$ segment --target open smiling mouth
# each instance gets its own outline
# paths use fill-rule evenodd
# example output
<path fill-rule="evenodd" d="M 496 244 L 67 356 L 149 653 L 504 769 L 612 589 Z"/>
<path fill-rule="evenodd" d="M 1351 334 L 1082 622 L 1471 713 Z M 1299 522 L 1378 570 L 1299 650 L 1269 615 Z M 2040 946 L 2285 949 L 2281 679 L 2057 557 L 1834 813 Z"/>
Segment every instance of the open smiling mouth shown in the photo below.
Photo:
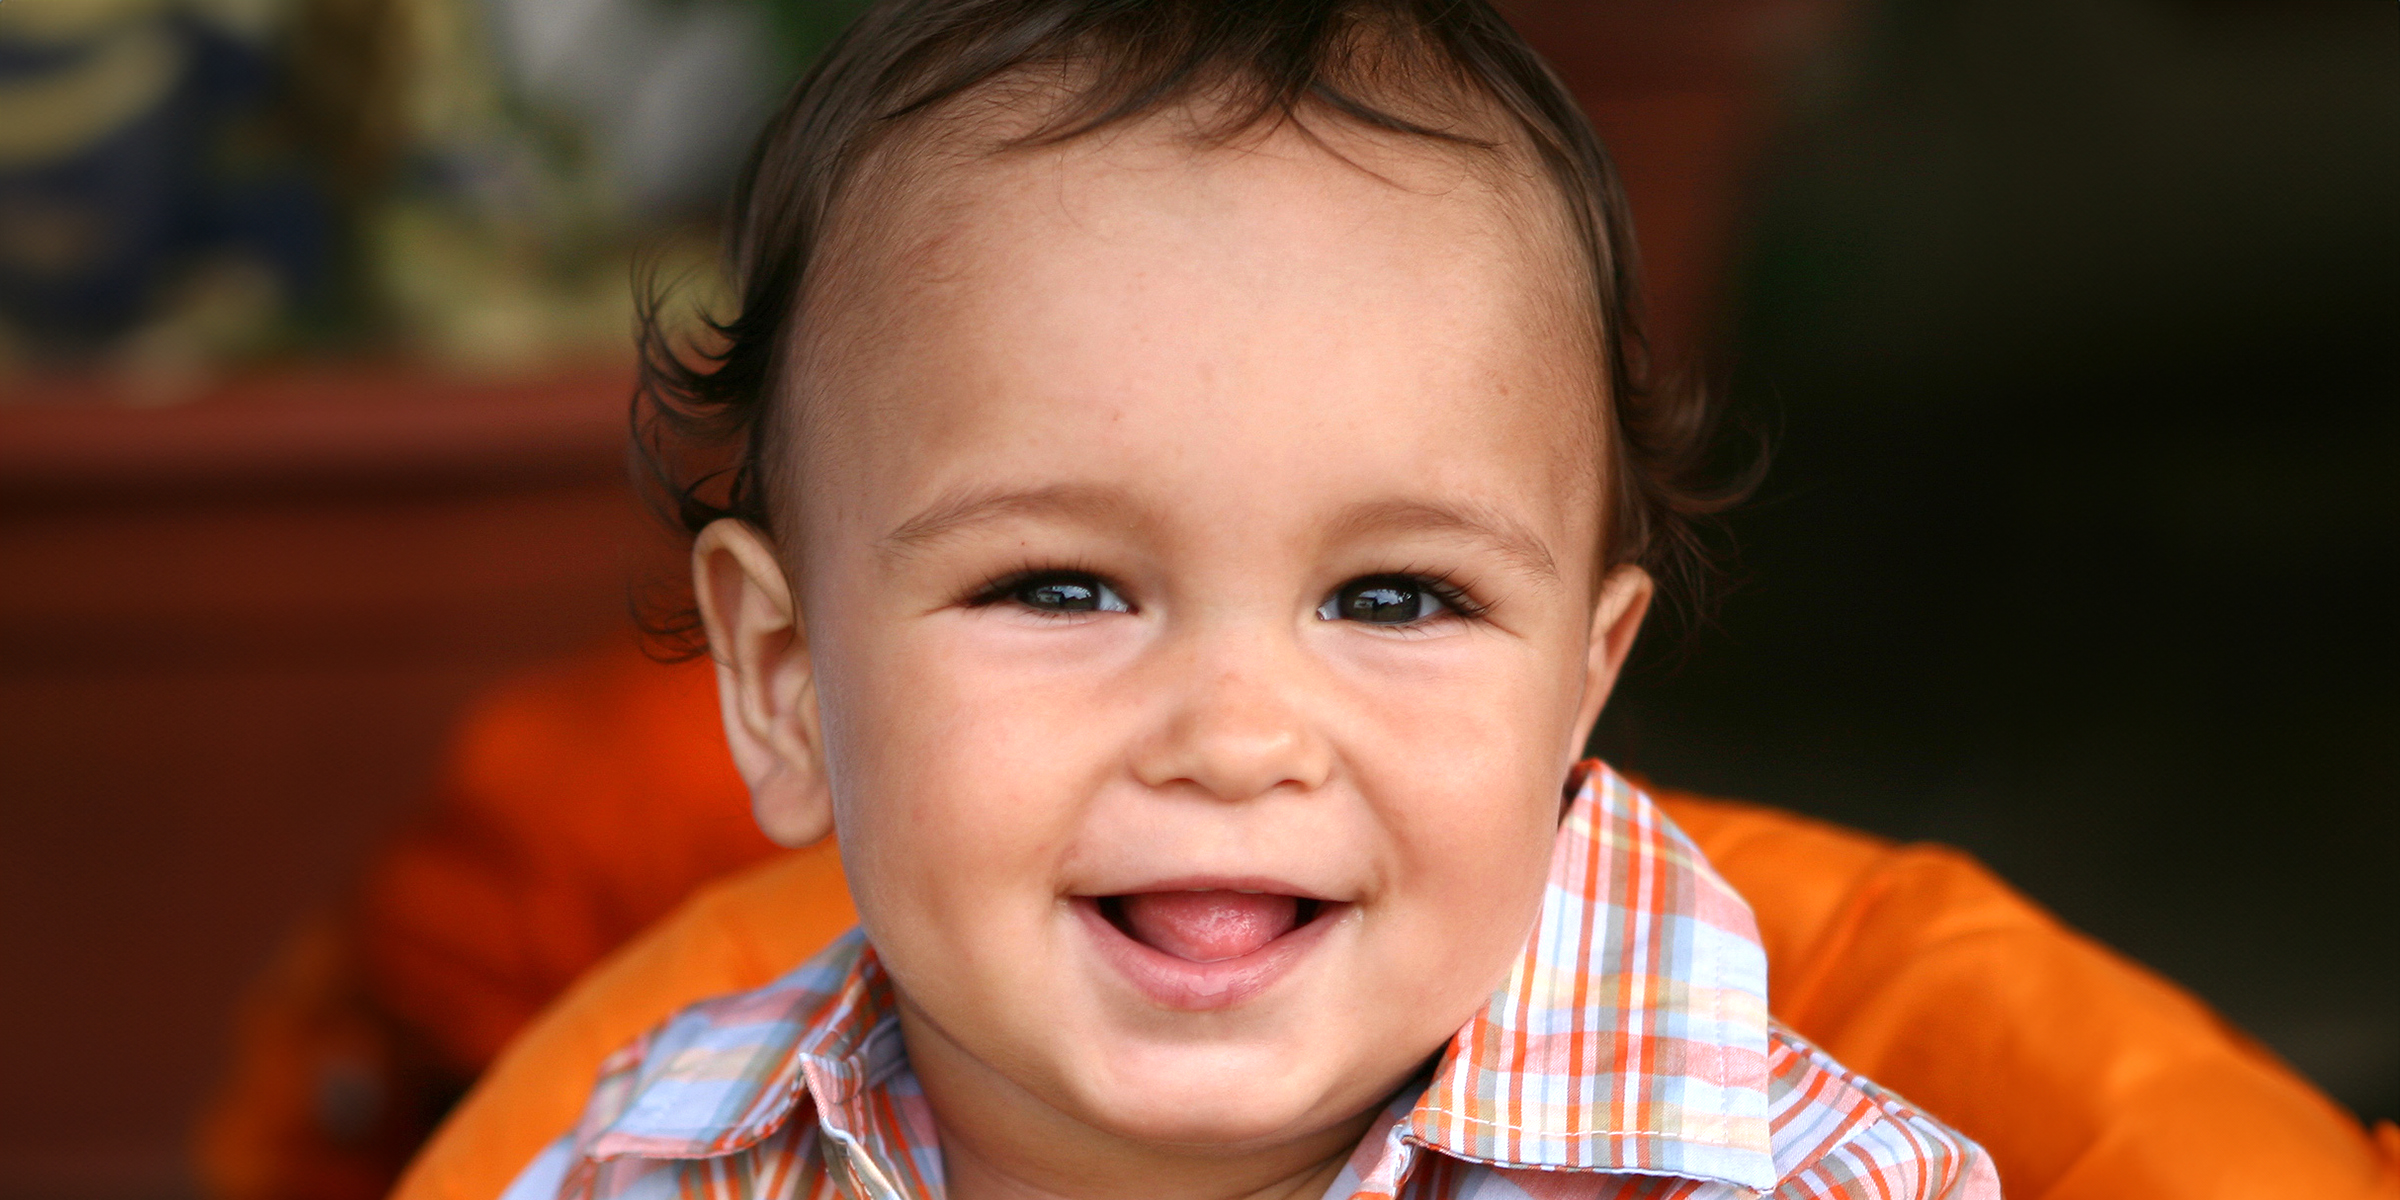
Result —
<path fill-rule="evenodd" d="M 1218 887 L 1075 898 L 1106 957 L 1141 991 L 1165 1007 L 1192 1010 L 1226 1008 L 1262 991 L 1291 968 L 1350 905 L 1303 896 Z"/>
<path fill-rule="evenodd" d="M 1317 918 L 1325 905 L 1312 898 L 1256 892 L 1209 890 L 1148 893 L 1098 898 L 1097 904 L 1113 926 L 1134 940 L 1163 953 L 1195 963 L 1209 963 L 1244 957 Z"/>

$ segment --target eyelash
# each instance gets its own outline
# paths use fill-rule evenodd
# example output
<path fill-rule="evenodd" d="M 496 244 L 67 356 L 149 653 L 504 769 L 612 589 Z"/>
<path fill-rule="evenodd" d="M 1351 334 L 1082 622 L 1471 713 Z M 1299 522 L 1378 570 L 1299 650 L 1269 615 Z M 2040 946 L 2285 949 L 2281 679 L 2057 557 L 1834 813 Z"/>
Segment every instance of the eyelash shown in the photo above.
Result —
<path fill-rule="evenodd" d="M 1080 565 L 1022 566 L 990 577 L 969 594 L 964 603 L 966 607 L 979 608 L 1010 602 L 1018 591 L 1034 581 L 1050 577 L 1081 577 L 1099 581 L 1122 597 L 1122 592 L 1102 574 Z M 1064 619 L 1086 615 L 1081 613 L 1061 612 L 1023 606 L 1025 611 L 1045 618 Z"/>
<path fill-rule="evenodd" d="M 1469 621 L 1482 619 L 1493 607 L 1475 597 L 1472 582 L 1460 578 L 1453 570 L 1408 567 L 1397 570 L 1364 574 L 1342 582 L 1336 591 L 1358 580 L 1378 577 L 1404 579 L 1419 585 L 1443 604 L 1450 614 Z M 1012 601 L 1017 591 L 1035 580 L 1055 576 L 1079 576 L 1096 580 L 1122 596 L 1124 591 L 1095 570 L 1075 565 L 1024 566 L 990 577 L 971 592 L 963 603 L 973 609 Z M 1082 614 L 1057 612 L 1026 606 L 1026 611 L 1050 618 L 1067 618 Z M 1128 599 L 1127 603 L 1138 613 L 1140 607 Z"/>
<path fill-rule="evenodd" d="M 1491 605 L 1475 598 L 1471 581 L 1461 580 L 1456 572 L 1446 569 L 1423 569 L 1414 567 L 1391 572 L 1381 572 L 1376 574 L 1411 580 L 1420 585 L 1459 617 L 1470 620 L 1480 619 L 1491 611 Z"/>

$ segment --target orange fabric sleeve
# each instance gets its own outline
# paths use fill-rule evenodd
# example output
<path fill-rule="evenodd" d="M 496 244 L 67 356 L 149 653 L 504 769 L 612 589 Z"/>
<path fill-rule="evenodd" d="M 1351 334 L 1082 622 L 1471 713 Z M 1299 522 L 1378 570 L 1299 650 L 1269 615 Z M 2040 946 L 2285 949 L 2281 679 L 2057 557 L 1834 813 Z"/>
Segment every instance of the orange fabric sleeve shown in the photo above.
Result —
<path fill-rule="evenodd" d="M 377 1200 L 385 1194 L 466 1081 L 430 1062 L 422 1042 L 396 1027 L 361 987 L 353 939 L 334 916 L 320 912 L 292 931 L 267 969 L 252 981 L 236 1015 L 231 1063 L 195 1123 L 192 1148 L 195 1182 L 207 1200 Z"/>
<path fill-rule="evenodd" d="M 1668 793 L 1660 801 L 1756 907 L 1770 954 L 1773 1006 L 1791 1027 L 1975 1137 L 1991 1150 L 2012 1196 L 2057 1200 L 2097 1197 L 2400 1197 L 2400 1132 L 2385 1124 L 2374 1138 L 2282 1066 L 2171 985 L 2062 927 L 1962 854 L 1932 847 L 1906 847 L 1771 810 Z M 822 946 L 852 920 L 836 855 L 821 848 L 773 860 L 706 891 L 578 984 L 511 1049 L 462 1104 L 402 1180 L 397 1200 L 488 1200 L 578 1115 L 600 1059 L 675 1009 L 701 996 L 758 986 Z"/>
<path fill-rule="evenodd" d="M 610 646 L 513 682 L 482 699 L 463 719 L 429 807 L 378 856 L 360 891 L 354 930 L 370 992 L 405 1026 L 421 1032 L 462 1078 L 474 1078 L 539 1013 L 593 963 L 671 910 L 699 884 L 765 858 L 777 850 L 756 828 L 721 734 L 713 672 L 706 659 L 665 668 L 627 647 Z"/>

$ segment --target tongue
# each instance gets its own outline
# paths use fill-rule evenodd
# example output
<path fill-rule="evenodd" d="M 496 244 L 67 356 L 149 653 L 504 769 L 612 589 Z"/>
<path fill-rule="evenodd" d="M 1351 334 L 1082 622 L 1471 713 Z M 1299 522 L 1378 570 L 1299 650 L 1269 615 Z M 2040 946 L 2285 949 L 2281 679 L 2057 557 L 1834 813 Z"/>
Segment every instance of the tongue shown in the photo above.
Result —
<path fill-rule="evenodd" d="M 1255 894 L 1218 890 L 1152 893 L 1124 896 L 1121 903 L 1125 921 L 1138 941 L 1165 953 L 1194 962 L 1213 962 L 1253 953 L 1297 924 L 1297 899 L 1287 895 Z"/>

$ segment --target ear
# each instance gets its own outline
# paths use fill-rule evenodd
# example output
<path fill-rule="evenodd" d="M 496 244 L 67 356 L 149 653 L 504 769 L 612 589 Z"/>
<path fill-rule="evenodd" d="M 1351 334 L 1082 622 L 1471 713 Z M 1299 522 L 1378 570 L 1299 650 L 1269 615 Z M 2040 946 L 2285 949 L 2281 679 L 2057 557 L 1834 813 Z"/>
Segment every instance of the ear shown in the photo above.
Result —
<path fill-rule="evenodd" d="M 755 820 L 770 839 L 784 846 L 802 846 L 823 838 L 832 828 L 832 810 L 809 647 L 801 615 L 774 549 L 759 530 L 739 520 L 721 519 L 707 526 L 695 540 L 692 563 L 695 594 L 716 669 L 722 715 L 732 756 L 750 791 Z"/>
<path fill-rule="evenodd" d="M 1633 645 L 1655 591 L 1654 580 L 1642 568 L 1627 563 L 1611 569 L 1602 581 L 1588 636 L 1586 667 L 1581 704 L 1573 730 L 1574 741 L 1568 748 L 1569 761 L 1580 759 L 1601 711 L 1611 693 Z"/>

